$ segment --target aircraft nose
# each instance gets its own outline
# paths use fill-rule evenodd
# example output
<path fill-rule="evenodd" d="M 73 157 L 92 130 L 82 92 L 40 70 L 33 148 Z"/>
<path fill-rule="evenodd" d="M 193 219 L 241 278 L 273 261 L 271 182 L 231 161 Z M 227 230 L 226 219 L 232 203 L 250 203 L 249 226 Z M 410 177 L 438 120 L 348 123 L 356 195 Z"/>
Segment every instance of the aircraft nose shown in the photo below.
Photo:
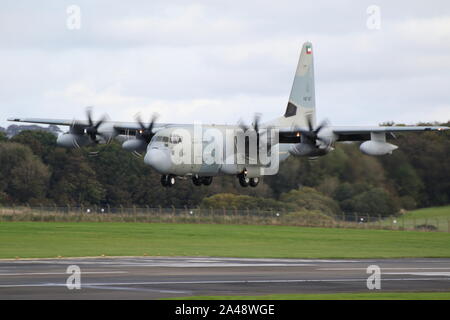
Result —
<path fill-rule="evenodd" d="M 146 154 L 144 160 L 144 162 L 152 167 L 157 171 L 162 174 L 170 173 L 169 172 L 172 164 L 170 156 L 167 150 L 153 149 L 152 147 Z"/>

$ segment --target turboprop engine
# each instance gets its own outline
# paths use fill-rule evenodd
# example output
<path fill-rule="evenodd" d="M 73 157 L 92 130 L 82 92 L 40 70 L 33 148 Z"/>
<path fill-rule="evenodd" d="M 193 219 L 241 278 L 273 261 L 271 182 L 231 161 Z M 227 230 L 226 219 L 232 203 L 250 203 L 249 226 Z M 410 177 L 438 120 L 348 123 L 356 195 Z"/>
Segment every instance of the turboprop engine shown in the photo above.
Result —
<path fill-rule="evenodd" d="M 109 143 L 114 136 L 116 136 L 116 132 L 113 126 L 104 122 L 106 121 L 106 115 L 102 119 L 95 123 L 92 119 L 92 111 L 89 107 L 86 112 L 88 120 L 87 122 L 79 122 L 75 121 L 70 127 L 70 131 L 61 135 L 57 139 L 57 145 L 67 148 L 77 148 L 88 145 L 92 144 L 105 143 Z"/>
<path fill-rule="evenodd" d="M 139 139 L 131 139 L 126 141 L 122 144 L 122 148 L 127 151 L 132 152 L 143 152 L 146 150 L 147 146 L 148 145 L 146 141 Z"/>
<path fill-rule="evenodd" d="M 73 149 L 82 147 L 90 144 L 91 142 L 89 137 L 85 135 L 83 135 L 72 133 L 68 132 L 70 133 L 65 133 L 58 136 L 57 141 L 57 145 L 66 148 Z"/>
<path fill-rule="evenodd" d="M 122 144 L 122 148 L 127 151 L 131 152 L 140 153 L 146 151 L 147 147 L 154 135 L 153 129 L 158 116 L 155 113 L 147 126 L 142 122 L 140 115 L 136 116 L 136 120 L 139 125 L 140 129 L 136 131 L 136 134 L 135 138 L 130 139 L 126 141 Z"/>
<path fill-rule="evenodd" d="M 308 130 L 302 129 L 298 129 L 298 134 L 301 138 L 301 143 L 296 144 L 292 146 L 289 150 L 290 154 L 297 156 L 304 156 L 313 157 L 322 156 L 333 150 L 332 145 L 336 140 L 336 136 L 328 125 L 327 121 L 323 121 L 318 127 L 314 129 L 311 116 L 307 117 Z"/>
<path fill-rule="evenodd" d="M 289 150 L 289 153 L 293 155 L 294 156 L 304 156 L 313 157 L 326 155 L 331 149 L 330 147 L 318 147 L 309 143 L 301 143 L 293 145 Z"/>

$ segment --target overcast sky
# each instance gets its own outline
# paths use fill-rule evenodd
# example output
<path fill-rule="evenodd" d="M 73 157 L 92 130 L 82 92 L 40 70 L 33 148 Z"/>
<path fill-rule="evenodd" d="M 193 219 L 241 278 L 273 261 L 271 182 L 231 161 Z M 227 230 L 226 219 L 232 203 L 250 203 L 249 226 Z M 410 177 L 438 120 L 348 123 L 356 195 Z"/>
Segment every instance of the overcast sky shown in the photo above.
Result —
<path fill-rule="evenodd" d="M 317 119 L 327 118 L 334 125 L 375 125 L 382 122 L 415 123 L 422 121 L 446 121 L 450 119 L 450 1 L 282 1 L 162 1 L 157 0 L 145 1 L 32 1 L 2 0 L 0 12 L 0 126 L 7 126 L 6 117 L 83 118 L 86 106 L 94 106 L 95 117 L 107 112 L 112 120 L 132 121 L 138 111 L 147 119 L 154 112 L 160 113 L 160 121 L 182 123 L 197 121 L 234 124 L 241 118 L 250 121 L 255 112 L 261 112 L 265 121 L 280 116 L 285 110 L 301 46 L 306 40 L 313 43 L 315 63 Z M 73 15 L 66 12 L 71 4 L 81 9 L 81 29 L 68 29 L 67 22 Z M 380 8 L 380 29 L 373 29 L 373 20 L 376 16 L 366 12 L 371 4 Z"/>

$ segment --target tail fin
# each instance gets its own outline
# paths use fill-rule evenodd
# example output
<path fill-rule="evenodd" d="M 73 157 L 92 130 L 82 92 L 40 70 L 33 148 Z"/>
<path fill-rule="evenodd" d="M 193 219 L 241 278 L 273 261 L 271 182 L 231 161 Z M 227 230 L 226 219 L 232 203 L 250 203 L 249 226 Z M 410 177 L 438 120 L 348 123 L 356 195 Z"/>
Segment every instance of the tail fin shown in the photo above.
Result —
<path fill-rule="evenodd" d="M 303 44 L 295 75 L 295 76 L 288 103 L 284 116 L 277 119 L 275 122 L 278 126 L 288 127 L 299 126 L 303 127 L 307 125 L 306 118 L 310 116 L 314 125 L 315 125 L 315 98 L 314 75 L 313 52 L 312 45 L 309 41 Z"/>

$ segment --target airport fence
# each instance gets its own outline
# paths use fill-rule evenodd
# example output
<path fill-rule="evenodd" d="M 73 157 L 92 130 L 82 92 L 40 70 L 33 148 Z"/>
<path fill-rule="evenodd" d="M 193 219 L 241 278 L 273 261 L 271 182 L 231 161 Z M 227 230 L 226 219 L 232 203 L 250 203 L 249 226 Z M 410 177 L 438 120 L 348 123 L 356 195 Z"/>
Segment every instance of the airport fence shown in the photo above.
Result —
<path fill-rule="evenodd" d="M 72 222 L 132 222 L 155 223 L 199 223 L 232 224 L 279 225 L 337 228 L 353 228 L 399 230 L 431 231 L 450 232 L 450 220 L 446 217 L 439 217 L 427 219 L 412 219 L 402 215 L 398 216 L 370 216 L 366 214 L 340 214 L 332 217 L 322 214 L 316 214 L 275 210 L 244 209 L 244 210 L 223 208 L 219 209 L 197 207 L 193 208 L 183 207 L 185 208 L 139 207 L 135 206 L 129 207 L 122 206 L 114 207 L 107 206 L 103 207 L 97 206 L 11 206 L 9 207 L 0 207 L 0 222 L 9 221 Z"/>

